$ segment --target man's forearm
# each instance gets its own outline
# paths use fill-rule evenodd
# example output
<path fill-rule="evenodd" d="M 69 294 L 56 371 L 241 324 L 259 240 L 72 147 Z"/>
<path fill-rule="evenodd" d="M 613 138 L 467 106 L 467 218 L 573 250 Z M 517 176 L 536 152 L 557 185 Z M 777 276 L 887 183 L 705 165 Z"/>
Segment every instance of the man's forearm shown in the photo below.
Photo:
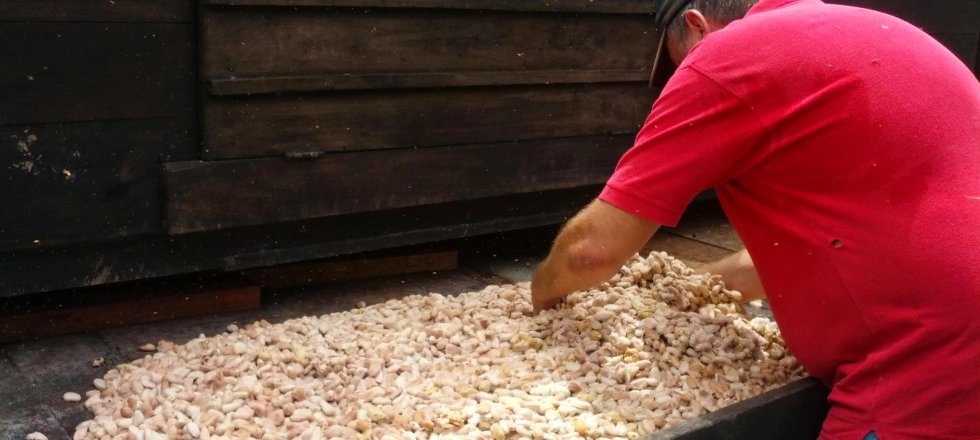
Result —
<path fill-rule="evenodd" d="M 536 312 L 552 306 L 563 297 L 573 292 L 593 287 L 612 277 L 625 261 L 642 247 L 657 229 L 658 225 L 621 210 L 601 200 L 596 200 L 566 224 L 556 239 L 549 255 L 538 268 L 532 280 L 532 298 Z"/>
<path fill-rule="evenodd" d="M 765 298 L 765 293 L 754 264 L 747 250 L 742 250 L 720 260 L 703 266 L 696 271 L 700 273 L 709 273 L 713 275 L 720 275 L 728 288 L 740 291 L 745 301 Z"/>
<path fill-rule="evenodd" d="M 532 282 L 534 289 L 534 304 L 535 310 L 541 310 L 552 306 L 565 296 L 573 292 L 593 287 L 611 278 L 620 267 L 621 263 L 611 262 L 579 262 L 571 261 L 577 251 L 566 243 L 557 240 L 556 245 L 552 250 L 550 255 L 538 268 L 533 275 Z"/>

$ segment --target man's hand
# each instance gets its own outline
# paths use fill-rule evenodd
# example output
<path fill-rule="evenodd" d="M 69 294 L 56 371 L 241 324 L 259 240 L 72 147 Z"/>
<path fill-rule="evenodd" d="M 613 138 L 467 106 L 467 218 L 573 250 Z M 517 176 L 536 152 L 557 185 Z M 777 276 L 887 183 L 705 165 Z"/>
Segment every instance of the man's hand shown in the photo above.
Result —
<path fill-rule="evenodd" d="M 597 199 L 584 209 L 566 224 L 556 239 L 549 255 L 538 267 L 532 279 L 532 302 L 536 313 L 553 306 L 570 293 L 595 286 L 611 278 L 627 259 L 640 250 L 656 231 L 659 225 L 624 211 L 604 201 Z"/>
<path fill-rule="evenodd" d="M 539 300 L 532 297 L 532 301 L 533 309 L 535 314 L 539 313 L 544 310 L 552 308 L 560 302 L 564 298 L 560 298 L 554 299 L 549 299 Z"/>

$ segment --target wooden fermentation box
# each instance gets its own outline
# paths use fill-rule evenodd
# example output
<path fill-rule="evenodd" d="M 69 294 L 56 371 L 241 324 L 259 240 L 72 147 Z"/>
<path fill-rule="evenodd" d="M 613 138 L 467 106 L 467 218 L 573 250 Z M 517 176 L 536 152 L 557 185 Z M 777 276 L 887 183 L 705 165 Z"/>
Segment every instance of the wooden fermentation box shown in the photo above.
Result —
<path fill-rule="evenodd" d="M 229 271 L 562 222 L 596 195 L 647 115 L 657 93 L 646 86 L 655 41 L 649 0 L 143 0 L 139 2 L 82 2 L 67 0 L 5 0 L 0 6 L 0 150 L 0 297 L 205 271 Z M 925 27 L 974 68 L 977 61 L 978 27 L 977 0 L 941 2 L 853 0 L 854 4 L 881 8 Z"/>

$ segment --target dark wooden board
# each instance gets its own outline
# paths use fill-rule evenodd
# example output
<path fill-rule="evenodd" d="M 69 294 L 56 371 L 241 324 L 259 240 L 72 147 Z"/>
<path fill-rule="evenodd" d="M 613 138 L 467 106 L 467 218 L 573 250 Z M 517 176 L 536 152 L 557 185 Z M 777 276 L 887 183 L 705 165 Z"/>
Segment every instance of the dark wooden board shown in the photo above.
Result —
<path fill-rule="evenodd" d="M 170 117 L 185 114 L 195 102 L 195 31 L 192 24 L 131 23 L 15 23 L 0 23 L 0 59 L 5 60 L 4 68 L 0 70 L 0 125 L 57 122 Z"/>
<path fill-rule="evenodd" d="M 252 228 L 234 228 L 208 233 L 190 234 L 172 237 L 160 235 L 66 247 L 47 247 L 38 250 L 0 253 L 0 298 L 31 293 L 222 269 L 226 259 L 235 264 L 224 266 L 234 270 L 245 268 L 282 264 L 498 232 L 562 223 L 597 195 L 601 187 L 590 186 L 564 190 L 512 195 L 360 214 L 338 216 L 303 222 L 291 222 Z"/>
<path fill-rule="evenodd" d="M 575 211 L 569 210 L 532 215 L 519 216 L 509 212 L 502 217 L 481 221 L 474 221 L 468 218 L 462 223 L 449 224 L 421 229 L 402 230 L 395 231 L 387 230 L 375 235 L 330 242 L 257 251 L 228 256 L 222 259 L 221 268 L 227 271 L 249 269 L 274 264 L 298 262 L 329 256 L 346 255 L 360 252 L 387 249 L 404 244 L 410 245 L 490 233 L 562 223 L 567 220 Z"/>
<path fill-rule="evenodd" d="M 166 192 L 167 230 L 173 234 L 273 223 L 505 195 L 567 188 L 602 183 L 610 175 L 622 153 L 632 145 L 632 135 L 569 138 L 481 145 L 328 154 L 316 160 L 296 161 L 277 159 L 166 163 L 163 170 Z"/>
<path fill-rule="evenodd" d="M 0 342 L 29 339 L 95 330 L 106 328 L 174 319 L 259 309 L 261 287 L 240 277 L 222 279 L 210 277 L 179 282 L 170 282 L 155 286 L 143 287 L 115 286 L 92 293 L 74 292 L 72 297 L 92 300 L 99 296 L 103 297 L 94 302 L 69 305 L 58 304 L 27 312 L 7 312 L 7 307 L 0 317 Z"/>
<path fill-rule="evenodd" d="M 498 0 L 373 0 L 369 1 L 359 0 L 204 0 L 208 5 L 256 6 L 298 6 L 309 7 L 404 8 L 463 9 L 525 11 L 542 11 L 616 13 L 654 13 L 652 2 L 642 0 L 562 0 L 558 1 Z"/>
<path fill-rule="evenodd" d="M 609 84 L 532 86 L 499 88 L 472 88 L 370 91 L 307 95 L 268 96 L 206 99 L 204 112 L 205 159 L 247 158 L 277 156 L 292 152 L 331 151 L 351 151 L 465 144 L 612 133 L 635 133 L 650 111 L 654 99 L 644 83 L 613 83 Z"/>
<path fill-rule="evenodd" d="M 423 88 L 522 85 L 547 84 L 588 84 L 610 82 L 631 82 L 648 81 L 649 73 L 646 69 L 628 70 L 604 69 L 606 70 L 539 70 L 460 72 L 398 73 L 327 74 L 317 75 L 249 78 L 233 79 L 219 79 L 210 81 L 208 90 L 211 94 L 220 96 L 235 95 L 267 94 L 285 92 L 302 92 L 344 90 Z"/>
<path fill-rule="evenodd" d="M 697 200 L 688 206 L 680 220 L 678 226 L 673 228 L 661 227 L 656 235 L 671 234 L 686 238 L 730 252 L 741 250 L 745 247 L 741 239 L 727 218 L 718 200 L 712 194 L 712 198 Z"/>
<path fill-rule="evenodd" d="M 655 37 L 651 19 L 646 15 L 537 14 L 506 12 L 333 9 L 240 9 L 206 9 L 203 16 L 202 54 L 203 58 L 202 75 L 208 80 L 367 73 L 414 73 L 421 72 L 452 73 L 536 70 L 648 70 L 655 48 Z"/>
<path fill-rule="evenodd" d="M 95 22 L 163 22 L 192 23 L 194 19 L 194 0 L 142 0 L 136 1 L 116 0 L 4 0 L 0 4 L 0 21 L 20 21 Z"/>
<path fill-rule="evenodd" d="M 450 270 L 456 269 L 458 256 L 455 250 L 425 252 L 415 251 L 398 252 L 393 254 L 338 258 L 300 263 L 259 268 L 244 271 L 245 276 L 255 281 L 264 288 L 279 288 L 320 284 L 331 282 L 356 280 L 414 273 Z"/>
<path fill-rule="evenodd" d="M 198 150 L 195 129 L 194 108 L 189 108 L 183 118 L 53 124 L 0 126 L 0 206 L 0 250 L 27 249 L 103 240 L 163 232 L 159 170 L 159 162 L 189 160 L 197 156 Z"/>
<path fill-rule="evenodd" d="M 980 0 L 949 0 L 938 2 L 928 2 L 920 0 L 830 0 L 829 3 L 836 3 L 862 7 L 877 10 L 903 19 L 932 33 L 974 33 L 980 30 Z"/>
<path fill-rule="evenodd" d="M 819 436 L 825 418 L 829 410 L 827 399 L 830 390 L 813 378 L 805 378 L 684 423 L 672 428 L 659 431 L 643 440 L 760 440 L 815 439 Z"/>
<path fill-rule="evenodd" d="M 0 21 L 48 21 L 71 22 L 98 22 L 102 23 L 121 22 L 154 23 L 192 23 L 194 19 L 194 0 L 87 0 L 83 1 L 73 0 L 3 0 L 0 4 Z"/>

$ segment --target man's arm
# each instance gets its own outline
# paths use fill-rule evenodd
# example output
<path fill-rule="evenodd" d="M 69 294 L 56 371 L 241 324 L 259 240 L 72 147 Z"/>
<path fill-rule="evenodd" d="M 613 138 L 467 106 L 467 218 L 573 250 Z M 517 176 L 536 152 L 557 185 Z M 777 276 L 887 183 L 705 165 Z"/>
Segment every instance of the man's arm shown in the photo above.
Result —
<path fill-rule="evenodd" d="M 764 299 L 766 295 L 753 262 L 747 250 L 742 250 L 720 260 L 698 268 L 697 273 L 708 273 L 721 276 L 727 288 L 741 291 L 744 301 L 750 301 L 756 299 Z"/>
<path fill-rule="evenodd" d="M 538 267 L 532 279 L 532 301 L 536 312 L 553 306 L 565 296 L 573 292 L 593 287 L 611 278 L 628 258 L 640 250 L 656 231 L 659 225 L 624 211 L 598 198 L 585 208 L 565 225 L 555 240 L 549 255 Z"/>

